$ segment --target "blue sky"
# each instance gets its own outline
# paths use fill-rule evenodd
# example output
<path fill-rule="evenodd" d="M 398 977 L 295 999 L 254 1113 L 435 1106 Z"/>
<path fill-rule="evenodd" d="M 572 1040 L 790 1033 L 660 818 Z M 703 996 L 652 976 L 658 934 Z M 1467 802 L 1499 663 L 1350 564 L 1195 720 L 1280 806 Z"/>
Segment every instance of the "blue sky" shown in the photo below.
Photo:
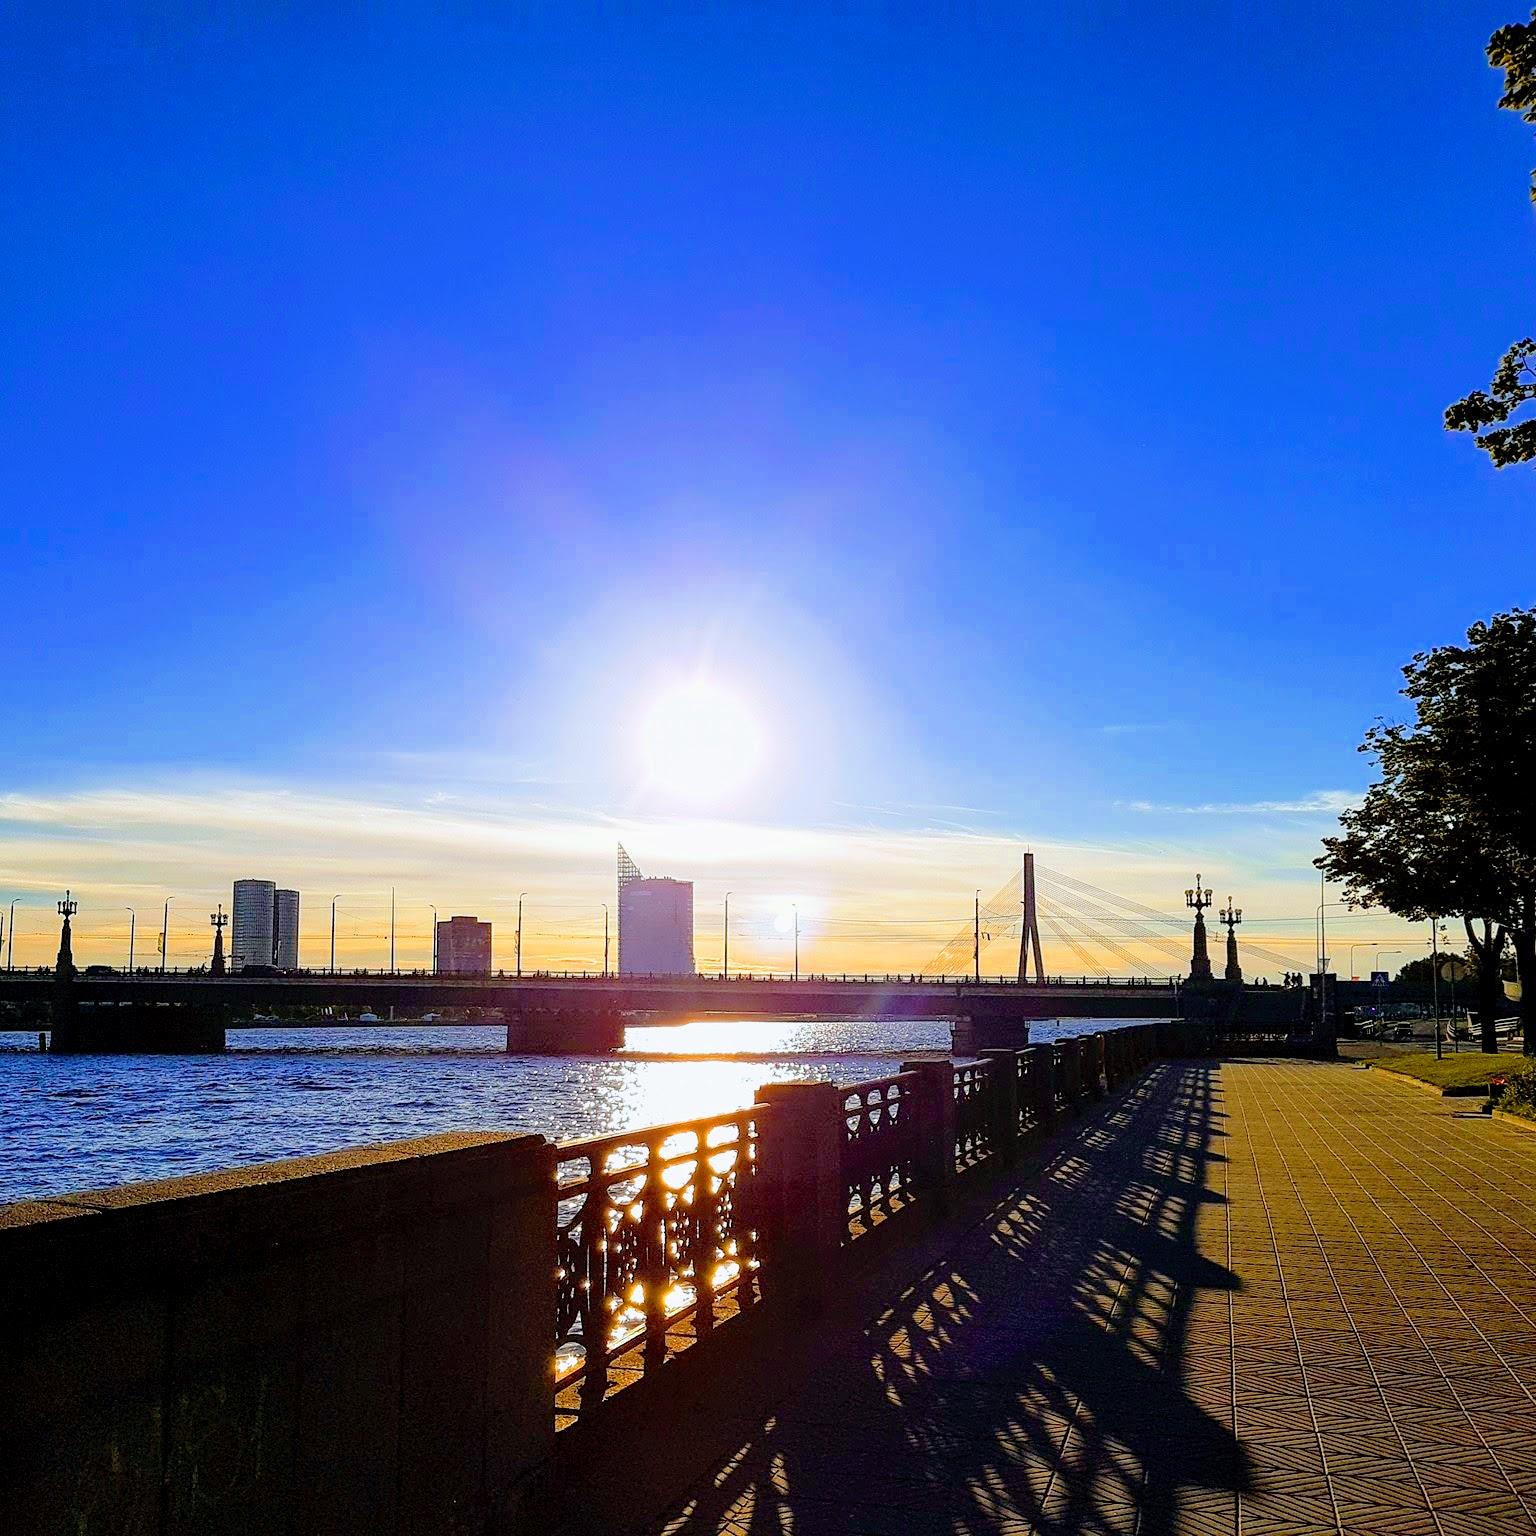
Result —
<path fill-rule="evenodd" d="M 1439 429 L 1440 412 L 1530 329 L 1530 132 L 1503 113 L 1481 47 L 1514 6 L 1181 7 L 798 6 L 621 5 L 153 18 L 36 8 L 5 20 L 0 432 L 6 697 L 0 898 L 74 880 L 105 902 L 222 888 L 230 859 L 265 857 L 328 884 L 323 843 L 269 836 L 280 797 L 433 819 L 445 807 L 581 835 L 535 877 L 581 901 L 610 878 L 587 855 L 621 826 L 665 864 L 694 855 L 729 880 L 730 834 L 697 844 L 657 829 L 726 825 L 758 834 L 949 836 L 933 877 L 947 894 L 1006 879 L 1014 839 L 1146 860 L 1121 883 L 1149 896 L 1194 858 L 1293 916 L 1309 909 L 1308 856 L 1365 769 L 1353 746 L 1393 698 L 1401 662 L 1498 608 L 1532 601 L 1530 484 Z M 743 700 L 762 730 L 763 760 L 724 802 L 660 782 L 634 760 L 649 701 L 701 670 Z M 828 904 L 889 901 L 890 868 L 859 867 L 821 893 Z M 388 883 L 401 849 L 381 832 L 345 878 Z M 762 853 L 761 886 L 803 890 L 815 871 Z M 196 816 L 235 787 L 250 812 L 242 834 Z M 451 836 L 413 874 L 440 891 L 460 858 Z"/>

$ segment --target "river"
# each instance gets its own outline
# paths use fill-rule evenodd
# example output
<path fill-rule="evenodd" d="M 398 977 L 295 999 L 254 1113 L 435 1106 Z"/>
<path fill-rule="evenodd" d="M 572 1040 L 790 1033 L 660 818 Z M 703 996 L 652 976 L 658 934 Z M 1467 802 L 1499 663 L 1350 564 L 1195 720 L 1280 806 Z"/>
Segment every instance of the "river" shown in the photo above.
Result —
<path fill-rule="evenodd" d="M 950 1027 L 943 1021 L 779 1023 L 704 1020 L 682 1025 L 630 1028 L 622 1054 L 580 1058 L 507 1055 L 502 1026 L 348 1027 L 229 1030 L 229 1051 L 209 1056 L 56 1056 L 38 1053 L 35 1034 L 0 1034 L 0 1202 L 92 1189 L 452 1130 L 530 1131 L 564 1139 L 663 1123 L 745 1106 L 764 1082 L 822 1078 L 849 1083 L 894 1072 L 902 1055 L 947 1051 Z M 1035 1024 L 1031 1037 L 1040 1040 L 1112 1026 L 1114 1020 Z"/>

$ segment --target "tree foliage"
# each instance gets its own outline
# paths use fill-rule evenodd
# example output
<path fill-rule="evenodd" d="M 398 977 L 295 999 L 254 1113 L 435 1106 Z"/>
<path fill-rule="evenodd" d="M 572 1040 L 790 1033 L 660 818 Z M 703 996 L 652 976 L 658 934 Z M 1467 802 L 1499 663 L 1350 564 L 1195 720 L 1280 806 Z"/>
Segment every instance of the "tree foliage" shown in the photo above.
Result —
<path fill-rule="evenodd" d="M 1505 425 L 1520 407 L 1536 398 L 1536 371 L 1531 364 L 1536 355 L 1536 341 L 1527 336 L 1508 348 L 1487 390 L 1475 390 L 1446 409 L 1444 423 L 1448 431 L 1469 431 L 1497 469 L 1536 459 L 1536 418 Z M 1513 23 L 1496 30 L 1485 49 L 1491 66 L 1504 71 L 1506 85 L 1498 107 L 1518 112 L 1525 122 L 1536 125 L 1536 10 L 1532 10 L 1532 23 Z M 1532 172 L 1531 199 L 1536 203 L 1536 171 Z"/>
<path fill-rule="evenodd" d="M 1536 417 L 1507 426 L 1501 425 L 1524 404 L 1536 398 L 1536 369 L 1531 364 L 1536 355 L 1536 340 L 1528 337 L 1517 342 L 1505 353 L 1487 391 L 1477 389 L 1445 410 L 1446 430 L 1474 432 L 1476 444 L 1484 450 L 1497 469 L 1536 459 Z"/>
<path fill-rule="evenodd" d="M 1415 706 L 1412 724 L 1378 722 L 1367 731 L 1360 750 L 1375 757 L 1380 775 L 1358 808 L 1342 813 L 1340 835 L 1325 839 L 1318 866 L 1344 886 L 1346 897 L 1365 906 L 1381 906 L 1409 919 L 1459 915 L 1485 978 L 1486 1009 L 1498 1008 L 1497 983 L 1506 935 L 1514 942 L 1528 1050 L 1536 1048 L 1536 609 L 1501 614 L 1468 630 L 1466 645 L 1447 645 L 1416 655 L 1405 669 L 1403 694 Z"/>

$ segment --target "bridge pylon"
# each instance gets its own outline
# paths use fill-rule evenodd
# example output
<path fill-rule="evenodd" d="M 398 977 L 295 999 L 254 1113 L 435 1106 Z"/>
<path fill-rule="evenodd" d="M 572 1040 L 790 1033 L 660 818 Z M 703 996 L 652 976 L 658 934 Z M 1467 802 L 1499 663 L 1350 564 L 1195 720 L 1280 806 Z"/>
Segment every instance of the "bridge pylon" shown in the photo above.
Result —
<path fill-rule="evenodd" d="M 1021 924 L 1018 981 L 1022 984 L 1029 981 L 1029 961 L 1032 954 L 1036 983 L 1045 980 L 1042 960 L 1036 900 L 1036 887 L 1034 853 L 1027 850 L 1023 855 L 1021 891 L 1022 920 Z"/>

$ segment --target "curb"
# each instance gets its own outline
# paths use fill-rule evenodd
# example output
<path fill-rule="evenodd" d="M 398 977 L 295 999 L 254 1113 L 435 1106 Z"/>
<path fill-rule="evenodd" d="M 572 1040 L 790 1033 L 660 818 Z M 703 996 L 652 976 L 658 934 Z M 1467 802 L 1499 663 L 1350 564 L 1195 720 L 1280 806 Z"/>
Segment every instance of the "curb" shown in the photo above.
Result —
<path fill-rule="evenodd" d="M 1487 1097 L 1486 1087 L 1478 1085 L 1446 1088 L 1389 1068 L 1379 1066 L 1374 1062 L 1368 1062 L 1367 1068 L 1397 1082 L 1408 1085 L 1438 1097 Z"/>
<path fill-rule="evenodd" d="M 1492 1118 L 1527 1132 L 1536 1133 L 1536 1120 L 1503 1109 L 1493 1108 L 1491 1112 Z"/>

